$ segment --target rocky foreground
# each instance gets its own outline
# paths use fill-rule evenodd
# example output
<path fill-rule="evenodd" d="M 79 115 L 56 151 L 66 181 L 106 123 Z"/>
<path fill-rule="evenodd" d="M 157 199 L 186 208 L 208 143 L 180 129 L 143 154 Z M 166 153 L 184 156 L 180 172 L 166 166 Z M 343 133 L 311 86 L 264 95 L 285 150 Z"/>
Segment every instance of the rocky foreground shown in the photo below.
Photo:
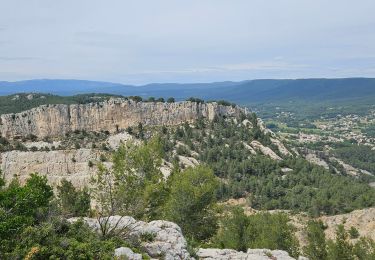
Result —
<path fill-rule="evenodd" d="M 125 216 L 110 216 L 112 217 L 98 219 L 92 218 L 82 218 L 92 229 L 101 234 L 115 233 L 119 234 L 127 239 L 140 241 L 140 249 L 146 253 L 150 257 L 154 259 L 164 259 L 168 260 L 177 259 L 195 259 L 189 251 L 187 242 L 183 235 L 180 227 L 176 224 L 171 222 L 160 220 L 149 222 L 138 221 L 131 217 Z M 276 260 L 294 260 L 287 252 L 279 250 L 257 249 L 250 249 L 246 252 L 240 252 L 229 249 L 201 249 L 196 250 L 196 257 L 207 260 L 220 259 L 225 260 L 233 259 L 266 260 L 271 259 Z M 114 255 L 119 258 L 132 259 L 142 259 L 142 255 L 133 251 L 132 249 L 125 247 L 115 249 Z M 80 218 L 72 218 L 67 221 L 72 223 L 78 221 Z M 305 259 L 303 256 L 298 259 Z"/>

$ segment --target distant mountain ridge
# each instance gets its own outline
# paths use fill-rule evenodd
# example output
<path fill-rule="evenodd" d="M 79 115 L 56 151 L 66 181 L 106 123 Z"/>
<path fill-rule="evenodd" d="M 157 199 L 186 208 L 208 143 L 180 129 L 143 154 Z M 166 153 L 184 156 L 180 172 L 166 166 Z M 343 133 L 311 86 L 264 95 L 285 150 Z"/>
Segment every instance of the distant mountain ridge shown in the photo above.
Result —
<path fill-rule="evenodd" d="M 136 95 L 144 97 L 174 97 L 178 100 L 182 100 L 192 96 L 202 98 L 206 100 L 216 100 L 223 99 L 241 104 L 246 104 L 287 101 L 289 100 L 328 101 L 336 100 L 369 99 L 375 98 L 375 78 L 342 78 L 340 79 L 269 79 L 251 80 L 236 82 L 192 83 L 158 83 L 139 86 L 126 85 L 118 83 L 80 80 L 53 80 L 49 79 L 20 81 L 14 82 L 0 81 L 0 95 L 8 95 L 18 93 L 38 92 L 39 93 L 48 93 L 65 96 L 86 93 L 104 93 L 122 95 L 127 96 Z"/>

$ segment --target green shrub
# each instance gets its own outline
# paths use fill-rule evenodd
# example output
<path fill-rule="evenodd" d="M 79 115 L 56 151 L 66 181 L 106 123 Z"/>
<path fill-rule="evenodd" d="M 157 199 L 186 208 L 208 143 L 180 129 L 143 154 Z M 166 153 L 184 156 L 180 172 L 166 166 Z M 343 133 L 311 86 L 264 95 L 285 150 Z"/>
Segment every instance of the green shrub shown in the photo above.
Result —
<path fill-rule="evenodd" d="M 58 192 L 57 194 L 58 202 L 64 216 L 71 217 L 76 216 L 74 217 L 81 216 L 87 216 L 90 210 L 90 195 L 87 189 L 78 190 L 74 187 L 70 181 L 63 179 L 60 185 L 56 187 Z"/>
<path fill-rule="evenodd" d="M 279 249 L 287 251 L 291 255 L 295 257 L 299 256 L 299 244 L 294 234 L 295 228 L 289 223 L 289 219 L 286 214 L 278 213 L 273 214 L 265 213 L 259 213 L 254 215 L 248 216 L 245 215 L 242 208 L 235 208 L 232 212 L 221 221 L 220 228 L 217 235 L 213 238 L 214 245 L 223 248 L 230 248 L 246 252 L 247 248 L 256 248 Z"/>
<path fill-rule="evenodd" d="M 167 219 L 176 223 L 180 226 L 187 237 L 202 241 L 211 237 L 215 232 L 217 228 L 217 219 L 215 211 L 215 194 L 218 186 L 218 182 L 213 174 L 212 170 L 204 166 L 198 166 L 195 168 L 190 168 L 178 174 L 175 174 L 170 181 L 170 194 L 166 206 L 166 217 Z"/>
<path fill-rule="evenodd" d="M 359 237 L 360 236 L 359 232 L 356 228 L 352 226 L 349 231 L 349 234 L 351 239 L 355 239 Z"/>

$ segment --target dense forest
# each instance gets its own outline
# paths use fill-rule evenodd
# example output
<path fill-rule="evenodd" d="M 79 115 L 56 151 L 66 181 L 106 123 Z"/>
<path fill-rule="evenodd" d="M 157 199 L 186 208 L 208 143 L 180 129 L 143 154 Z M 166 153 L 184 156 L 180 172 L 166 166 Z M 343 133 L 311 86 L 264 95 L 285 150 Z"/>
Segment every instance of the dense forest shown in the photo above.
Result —
<path fill-rule="evenodd" d="M 375 172 L 375 150 L 368 146 L 355 144 L 341 143 L 342 144 L 337 144 L 333 152 L 334 155 L 346 161 L 351 165 L 358 168 L 371 172 Z"/>
<path fill-rule="evenodd" d="M 176 152 L 180 155 L 195 156 L 211 168 L 216 176 L 226 180 L 221 183 L 217 192 L 218 199 L 237 198 L 246 197 L 251 207 L 258 209 L 284 209 L 308 212 L 312 215 L 345 213 L 357 209 L 375 205 L 375 190 L 368 186 L 366 182 L 342 174 L 338 174 L 333 170 L 327 170 L 322 167 L 312 164 L 299 157 L 286 157 L 281 154 L 278 155 L 285 158 L 279 162 L 262 155 L 254 155 L 243 145 L 256 139 L 265 145 L 272 147 L 270 136 L 264 134 L 257 124 L 256 116 L 252 114 L 247 119 L 253 125 L 249 130 L 248 126 L 236 124 L 232 119 L 218 118 L 209 123 L 199 119 L 193 126 L 186 124 L 174 130 L 163 129 L 161 135 L 167 155 L 172 156 L 173 147 L 179 142 Z M 286 174 L 283 169 L 290 169 Z M 275 146 L 273 151 L 279 151 Z"/>

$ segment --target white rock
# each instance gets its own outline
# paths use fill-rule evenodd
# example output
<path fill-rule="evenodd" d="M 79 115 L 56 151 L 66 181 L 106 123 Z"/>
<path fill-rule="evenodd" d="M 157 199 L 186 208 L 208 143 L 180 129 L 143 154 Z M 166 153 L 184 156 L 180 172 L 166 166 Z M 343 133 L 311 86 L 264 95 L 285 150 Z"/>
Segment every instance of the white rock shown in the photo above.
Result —
<path fill-rule="evenodd" d="M 198 165 L 199 165 L 199 163 L 196 159 L 192 157 L 188 157 L 179 155 L 178 157 L 180 162 L 186 167 L 194 167 Z"/>
<path fill-rule="evenodd" d="M 256 154 L 257 154 L 255 150 L 249 145 L 245 142 L 242 142 L 245 148 L 249 150 L 251 154 L 255 155 Z"/>
<path fill-rule="evenodd" d="M 109 138 L 108 136 L 107 142 L 110 148 L 114 150 L 116 150 L 123 144 L 127 143 L 129 141 L 133 141 L 134 143 L 134 137 L 126 132 L 123 132 L 118 134 L 112 135 Z M 138 142 L 137 142 L 135 143 L 140 143 Z"/>
<path fill-rule="evenodd" d="M 200 259 L 211 260 L 217 259 L 220 260 L 269 260 L 273 258 L 279 260 L 295 260 L 294 258 L 290 257 L 288 253 L 284 251 L 278 250 L 273 250 L 273 251 L 266 249 L 249 249 L 246 253 L 233 250 L 229 249 L 199 249 L 197 254 Z"/>
<path fill-rule="evenodd" d="M 270 138 L 271 142 L 278 147 L 278 151 L 279 150 L 281 154 L 288 156 L 289 156 L 293 155 L 291 153 L 284 145 L 280 140 L 274 138 Z"/>
<path fill-rule="evenodd" d="M 309 153 L 305 156 L 306 160 L 307 160 L 312 163 L 323 167 L 328 170 L 329 168 L 329 166 L 326 161 L 325 161 L 321 159 L 314 153 Z"/>
<path fill-rule="evenodd" d="M 110 216 L 112 217 L 100 219 L 101 223 L 106 223 L 103 221 L 107 221 L 107 224 L 110 230 L 121 232 L 130 237 L 140 237 L 144 234 L 151 234 L 155 237 L 150 241 L 142 241 L 142 247 L 150 257 L 157 258 L 162 256 L 166 259 L 170 260 L 175 259 L 191 259 L 190 255 L 187 250 L 187 243 L 180 228 L 177 224 L 171 222 L 160 220 L 147 223 L 142 221 L 136 221 L 133 217 Z M 94 231 L 101 233 L 100 225 L 98 220 L 93 218 L 82 218 Z M 67 220 L 72 223 L 78 220 L 80 218 L 72 218 Z"/>
<path fill-rule="evenodd" d="M 125 259 L 134 260 L 142 260 L 142 255 L 140 254 L 135 253 L 129 248 L 125 247 L 122 247 L 115 249 L 115 256 L 121 258 L 121 257 L 125 257 Z"/>
<path fill-rule="evenodd" d="M 254 149 L 258 149 L 265 155 L 270 157 L 271 159 L 276 160 L 281 160 L 283 159 L 279 156 L 271 149 L 270 148 L 263 145 L 258 141 L 253 141 L 252 140 L 251 145 Z"/>
<path fill-rule="evenodd" d="M 246 119 L 242 121 L 242 125 L 243 125 L 249 128 L 253 128 L 253 124 L 247 119 Z"/>
<path fill-rule="evenodd" d="M 56 186 L 64 178 L 72 182 L 74 186 L 79 187 L 87 186 L 92 175 L 98 169 L 95 167 L 90 167 L 88 162 L 91 161 L 94 163 L 100 160 L 100 156 L 101 152 L 89 149 L 80 149 L 76 150 L 63 150 L 30 152 L 16 151 L 5 152 L 0 154 L 1 158 L 1 169 L 7 182 L 17 174 L 22 184 L 29 177 L 30 173 L 38 172 L 38 173 L 47 177 L 49 184 Z M 106 167 L 111 164 L 106 162 Z"/>
<path fill-rule="evenodd" d="M 47 136 L 55 137 L 62 136 L 69 132 L 77 130 L 96 131 L 96 132 L 107 131 L 114 133 L 127 128 L 137 126 L 140 122 L 144 125 L 177 125 L 186 122 L 191 122 L 202 116 L 212 121 L 215 116 L 225 115 L 231 117 L 239 117 L 241 113 L 246 112 L 246 110 L 239 107 L 223 106 L 216 103 L 197 103 L 188 101 L 171 103 L 153 102 L 138 102 L 117 98 L 106 101 L 84 104 L 78 104 L 66 105 L 62 104 L 54 105 L 44 105 L 16 114 L 4 114 L 0 116 L 2 124 L 0 126 L 0 134 L 4 137 L 11 139 L 18 137 L 25 137 L 31 134 L 38 136 L 40 138 Z"/>

